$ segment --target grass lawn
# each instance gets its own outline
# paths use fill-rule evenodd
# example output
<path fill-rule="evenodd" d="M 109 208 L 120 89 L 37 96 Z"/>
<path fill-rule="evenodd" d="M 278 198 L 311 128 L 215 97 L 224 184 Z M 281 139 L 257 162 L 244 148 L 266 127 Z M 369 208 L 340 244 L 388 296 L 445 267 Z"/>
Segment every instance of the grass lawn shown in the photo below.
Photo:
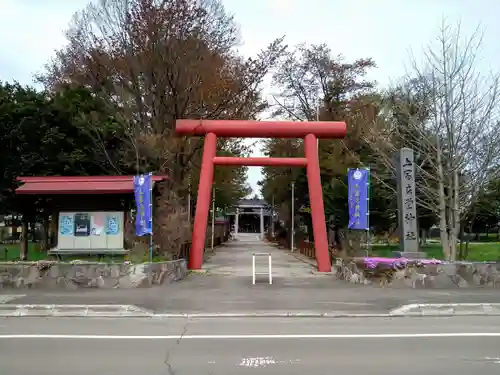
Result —
<path fill-rule="evenodd" d="M 69 261 L 78 259 L 84 261 L 95 262 L 99 261 L 108 263 L 115 262 L 124 262 L 124 256 L 122 255 L 106 256 L 99 259 L 99 256 L 81 254 L 83 255 L 62 255 L 62 261 Z M 0 244 L 0 261 L 13 261 L 20 260 L 20 244 Z M 28 247 L 28 261 L 34 261 L 52 259 L 56 260 L 56 257 L 47 255 L 46 253 L 39 250 L 39 244 L 29 242 Z"/>
<path fill-rule="evenodd" d="M 62 261 L 66 261 L 79 260 L 91 262 L 120 263 L 125 261 L 125 255 L 110 255 L 99 257 L 95 255 L 90 255 L 82 254 L 80 255 L 62 255 Z M 0 244 L 0 261 L 16 261 L 20 260 L 20 244 Z M 47 255 L 46 253 L 39 250 L 39 244 L 29 242 L 28 251 L 28 261 L 34 261 L 51 259 L 55 260 L 57 256 L 51 255 Z M 147 253 L 143 255 L 135 254 L 127 259 L 133 263 L 145 263 L 149 262 L 149 254 Z M 153 262 L 163 262 L 167 260 L 162 257 L 153 257 Z"/>
<path fill-rule="evenodd" d="M 500 260 L 500 243 L 470 243 L 469 248 L 468 261 L 496 261 Z M 20 259 L 20 244 L 4 244 L 0 246 L 0 261 L 14 261 Z M 69 255 L 61 257 L 65 261 L 69 261 L 77 259 L 91 262 L 98 261 L 111 263 L 112 262 L 122 262 L 125 258 L 120 255 L 102 257 L 100 260 L 97 256 L 87 256 L 83 255 Z M 392 251 L 399 251 L 399 245 L 378 245 L 372 246 L 370 256 L 387 257 L 393 257 Z M 56 259 L 52 256 L 49 256 L 45 253 L 38 250 L 38 244 L 33 243 L 29 243 L 28 254 L 28 261 L 34 261 L 48 259 Z M 444 259 L 440 244 L 430 244 L 425 246 L 422 250 L 426 252 L 429 258 Z M 147 255 L 142 259 L 129 259 L 134 263 L 148 262 Z M 153 259 L 154 263 L 164 261 L 164 259 Z"/>
<path fill-rule="evenodd" d="M 0 244 L 0 261 L 12 261 L 20 259 L 20 244 L 16 243 L 17 244 Z M 37 251 L 37 244 L 33 243 L 28 243 L 28 259 L 34 261 L 38 260 L 47 259 L 47 254 L 43 253 L 44 252 Z"/>
<path fill-rule="evenodd" d="M 471 261 L 496 261 L 500 260 L 500 243 L 469 243 L 469 253 L 466 260 Z M 392 257 L 392 251 L 399 251 L 399 245 L 379 245 L 371 247 L 371 255 L 382 257 Z M 440 244 L 429 244 L 422 248 L 422 251 L 426 252 L 429 258 L 442 259 L 444 258 Z"/>
<path fill-rule="evenodd" d="M 466 234 L 466 238 L 465 236 L 464 239 L 469 238 L 469 241 L 474 242 L 497 242 L 497 244 L 500 240 L 500 236 L 498 236 L 498 233 L 488 233 L 490 234 L 482 233 L 477 234 L 477 238 L 475 234 Z"/>

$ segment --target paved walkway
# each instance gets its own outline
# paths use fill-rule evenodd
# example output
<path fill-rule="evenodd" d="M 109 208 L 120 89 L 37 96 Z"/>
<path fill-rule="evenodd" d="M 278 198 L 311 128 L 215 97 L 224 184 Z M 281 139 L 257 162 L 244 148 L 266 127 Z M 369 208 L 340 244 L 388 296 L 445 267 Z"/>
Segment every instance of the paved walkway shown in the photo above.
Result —
<path fill-rule="evenodd" d="M 288 251 L 278 248 L 260 240 L 258 234 L 239 234 L 237 240 L 231 241 L 217 248 L 215 254 L 205 261 L 203 269 L 212 275 L 223 275 L 239 277 L 246 277 L 250 280 L 252 276 L 252 259 L 254 253 L 270 253 L 272 260 L 272 270 L 273 278 L 277 279 L 284 278 L 295 278 L 316 277 L 315 268 L 312 264 L 300 260 Z M 268 262 L 268 257 L 256 257 L 256 273 L 267 272 Z M 268 275 L 259 275 L 259 279 L 266 279 Z"/>

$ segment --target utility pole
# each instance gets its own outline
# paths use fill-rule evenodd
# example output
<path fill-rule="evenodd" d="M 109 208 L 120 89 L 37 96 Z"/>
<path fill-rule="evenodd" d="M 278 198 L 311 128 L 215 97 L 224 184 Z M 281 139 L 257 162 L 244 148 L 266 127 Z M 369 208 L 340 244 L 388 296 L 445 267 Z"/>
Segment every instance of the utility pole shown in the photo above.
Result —
<path fill-rule="evenodd" d="M 188 219 L 189 227 L 191 224 L 191 186 L 189 182 L 188 189 L 188 198 L 187 207 L 188 215 Z"/>
<path fill-rule="evenodd" d="M 214 245 L 214 240 L 215 222 L 215 188 L 213 188 L 212 201 L 212 216 L 211 235 L 211 248 L 213 251 Z"/>
<path fill-rule="evenodd" d="M 320 100 L 320 99 L 319 96 L 316 102 L 316 121 L 320 122 L 319 121 L 319 112 L 320 106 L 319 104 Z M 318 154 L 319 152 L 319 138 L 317 138 L 317 142 Z"/>
<path fill-rule="evenodd" d="M 191 172 L 189 172 L 188 175 L 188 200 L 187 204 L 188 216 L 188 223 L 190 230 L 191 228 Z M 188 141 L 188 148 L 189 152 L 191 152 L 190 145 L 191 141 L 191 137 L 189 137 L 187 141 Z"/>
<path fill-rule="evenodd" d="M 271 235 L 274 240 L 275 233 L 274 214 L 275 196 L 273 193 L 272 198 L 271 215 Z"/>

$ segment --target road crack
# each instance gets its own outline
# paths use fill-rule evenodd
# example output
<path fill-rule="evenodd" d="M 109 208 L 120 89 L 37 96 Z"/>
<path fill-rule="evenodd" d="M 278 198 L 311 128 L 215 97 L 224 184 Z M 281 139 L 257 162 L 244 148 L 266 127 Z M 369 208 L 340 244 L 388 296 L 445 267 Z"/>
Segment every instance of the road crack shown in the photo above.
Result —
<path fill-rule="evenodd" d="M 181 334 L 177 340 L 176 340 L 174 348 L 168 348 L 166 354 L 165 358 L 164 363 L 166 366 L 168 375 L 173 375 L 177 374 L 173 367 L 170 360 L 173 349 L 179 345 L 182 340 L 182 338 L 186 335 L 190 321 L 187 317 L 187 321 L 183 328 L 183 330 Z"/>

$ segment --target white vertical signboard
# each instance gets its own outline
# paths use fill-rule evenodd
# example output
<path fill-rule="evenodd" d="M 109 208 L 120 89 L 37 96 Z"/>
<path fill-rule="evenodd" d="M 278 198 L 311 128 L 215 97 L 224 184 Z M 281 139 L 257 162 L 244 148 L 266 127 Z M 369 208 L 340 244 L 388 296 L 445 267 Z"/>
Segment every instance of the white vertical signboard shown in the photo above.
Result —
<path fill-rule="evenodd" d="M 414 152 L 409 148 L 402 148 L 399 153 L 398 176 L 398 209 L 399 215 L 401 243 L 403 246 L 403 252 L 419 252 L 417 214 L 416 210 L 415 177 Z"/>

